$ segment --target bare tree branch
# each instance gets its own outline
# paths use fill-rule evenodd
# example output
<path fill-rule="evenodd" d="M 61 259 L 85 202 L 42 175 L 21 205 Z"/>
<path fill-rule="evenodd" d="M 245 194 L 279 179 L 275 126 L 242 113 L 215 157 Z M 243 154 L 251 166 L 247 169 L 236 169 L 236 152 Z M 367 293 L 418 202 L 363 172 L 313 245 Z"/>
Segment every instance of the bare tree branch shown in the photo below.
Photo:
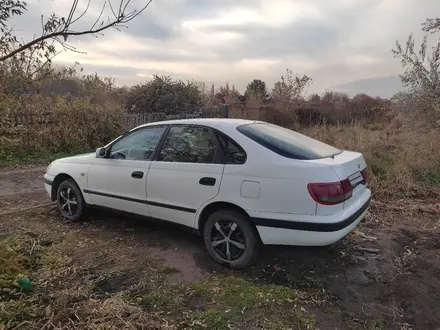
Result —
<path fill-rule="evenodd" d="M 0 58 L 0 62 L 5 61 L 35 46 L 39 46 L 41 51 L 44 49 L 48 40 L 56 40 L 65 49 L 77 51 L 75 48 L 66 44 L 68 37 L 86 35 L 95 35 L 107 29 L 120 27 L 134 19 L 146 9 L 153 0 L 148 0 L 144 6 L 139 9 L 127 13 L 127 8 L 132 0 L 120 0 L 118 11 L 115 12 L 110 0 L 105 1 L 102 9 L 98 17 L 92 26 L 87 30 L 77 31 L 71 29 L 72 25 L 81 19 L 85 15 L 89 8 L 91 0 L 89 0 L 86 9 L 77 18 L 73 18 L 77 9 L 79 0 L 73 0 L 67 19 L 63 17 L 59 17 L 53 14 L 44 25 L 42 19 L 43 31 L 41 36 L 26 43 L 18 43 L 18 47 L 14 49 L 9 49 L 10 45 L 14 43 L 17 39 L 8 34 L 7 46 L 4 46 L 5 40 L 1 39 L 0 44 L 3 54 Z M 5 10 L 6 14 L 0 15 L 0 27 L 2 27 L 1 32 L 5 33 L 6 21 L 13 15 L 21 15 L 26 9 L 26 3 L 16 0 L 4 0 L 0 6 L 0 14 Z M 102 21 L 97 25 L 101 18 L 107 3 L 108 2 L 114 17 L 106 22 Z M 19 9 L 14 9 L 14 4 Z M 55 52 L 53 47 L 50 52 Z M 13 10 L 11 15 L 10 6 Z M 7 9 L 2 11 L 3 7 Z"/>
<path fill-rule="evenodd" d="M 90 6 L 91 2 L 91 0 L 88 0 L 88 4 L 87 4 L 86 8 L 82 14 L 78 16 L 75 20 L 73 20 L 71 24 L 73 24 L 82 18 L 87 12 Z"/>
<path fill-rule="evenodd" d="M 96 25 L 98 22 L 99 21 L 100 21 L 102 15 L 105 9 L 107 2 L 104 2 L 103 6 L 100 13 L 95 22 L 92 26 L 91 29 L 94 29 Z M 111 2 L 109 2 L 109 3 L 111 7 Z"/>

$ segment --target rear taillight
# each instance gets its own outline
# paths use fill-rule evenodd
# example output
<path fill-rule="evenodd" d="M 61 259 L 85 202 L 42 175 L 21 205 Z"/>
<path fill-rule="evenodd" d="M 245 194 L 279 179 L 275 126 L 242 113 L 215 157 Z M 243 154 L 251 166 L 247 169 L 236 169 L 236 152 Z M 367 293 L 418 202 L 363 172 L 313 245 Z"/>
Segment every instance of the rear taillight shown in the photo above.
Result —
<path fill-rule="evenodd" d="M 347 179 L 340 182 L 324 183 L 312 183 L 308 184 L 308 189 L 311 196 L 317 203 L 324 205 L 333 205 L 338 204 L 343 202 L 351 197 L 353 192 L 353 188 L 349 180 Z"/>
<path fill-rule="evenodd" d="M 368 178 L 368 174 L 367 167 L 365 167 L 361 172 L 363 179 L 362 183 L 365 185 L 367 184 Z"/>

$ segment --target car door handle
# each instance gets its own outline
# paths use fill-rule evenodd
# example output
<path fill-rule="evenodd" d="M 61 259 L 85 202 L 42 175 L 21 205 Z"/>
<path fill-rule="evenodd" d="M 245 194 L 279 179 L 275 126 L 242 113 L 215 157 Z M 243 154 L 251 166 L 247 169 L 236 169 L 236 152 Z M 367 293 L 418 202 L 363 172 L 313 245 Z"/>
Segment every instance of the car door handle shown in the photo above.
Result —
<path fill-rule="evenodd" d="M 204 177 L 199 180 L 199 184 L 209 186 L 214 186 L 216 182 L 216 179 L 211 177 Z"/>
<path fill-rule="evenodd" d="M 140 171 L 136 171 L 132 173 L 131 176 L 132 177 L 138 179 L 142 179 L 144 174 L 145 173 Z"/>

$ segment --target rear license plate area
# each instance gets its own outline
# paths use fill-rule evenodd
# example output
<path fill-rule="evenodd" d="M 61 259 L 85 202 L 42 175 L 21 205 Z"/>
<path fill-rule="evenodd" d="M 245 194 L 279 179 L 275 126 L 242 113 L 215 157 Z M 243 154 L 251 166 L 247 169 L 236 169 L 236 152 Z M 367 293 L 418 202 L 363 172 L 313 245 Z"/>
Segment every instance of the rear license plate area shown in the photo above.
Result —
<path fill-rule="evenodd" d="M 350 183 L 353 187 L 354 188 L 360 184 L 361 184 L 363 180 L 363 176 L 362 176 L 361 172 L 356 172 L 348 177 L 348 179 Z"/>

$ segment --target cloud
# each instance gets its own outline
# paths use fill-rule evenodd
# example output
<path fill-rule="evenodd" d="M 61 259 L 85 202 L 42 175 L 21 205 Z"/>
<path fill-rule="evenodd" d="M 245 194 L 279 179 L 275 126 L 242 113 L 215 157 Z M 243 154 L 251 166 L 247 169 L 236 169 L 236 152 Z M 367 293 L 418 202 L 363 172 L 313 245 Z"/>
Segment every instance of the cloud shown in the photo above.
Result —
<path fill-rule="evenodd" d="M 360 93 L 364 93 L 373 96 L 380 96 L 390 98 L 400 90 L 404 88 L 400 80 L 397 76 L 389 76 L 385 77 L 379 77 L 367 79 L 362 79 L 355 81 L 339 85 L 333 87 L 334 90 L 341 91 L 347 93 L 352 96 Z"/>
<path fill-rule="evenodd" d="M 85 70 L 103 75 L 112 75 L 119 84 L 137 83 L 148 78 L 154 73 L 167 74 L 179 79 L 195 79 L 210 83 L 223 84 L 227 81 L 244 91 L 246 84 L 253 79 L 263 79 L 271 86 L 287 68 L 299 73 L 311 76 L 314 82 L 309 91 L 317 92 L 352 81 L 361 80 L 367 84 L 374 84 L 372 78 L 398 75 L 401 71 L 398 61 L 394 59 L 391 52 L 396 40 L 405 42 L 409 33 L 414 32 L 417 40 L 421 40 L 421 23 L 433 13 L 440 12 L 440 2 L 436 0 L 424 0 L 422 5 L 410 0 L 275 0 L 270 1 L 254 0 L 154 0 L 147 10 L 120 31 L 108 30 L 100 38 L 90 37 L 71 38 L 71 44 L 88 54 L 64 53 L 57 58 L 57 62 L 66 64 L 80 62 Z M 28 36 L 39 30 L 39 15 L 54 12 L 68 14 L 70 0 L 31 0 L 28 12 L 14 21 L 21 29 L 21 33 Z M 93 1 L 88 14 L 75 24 L 77 29 L 89 27 L 99 14 L 102 2 Z M 139 7 L 145 0 L 132 0 L 132 8 Z M 83 9 L 88 0 L 79 0 Z M 103 17 L 110 14 L 108 7 Z"/>

